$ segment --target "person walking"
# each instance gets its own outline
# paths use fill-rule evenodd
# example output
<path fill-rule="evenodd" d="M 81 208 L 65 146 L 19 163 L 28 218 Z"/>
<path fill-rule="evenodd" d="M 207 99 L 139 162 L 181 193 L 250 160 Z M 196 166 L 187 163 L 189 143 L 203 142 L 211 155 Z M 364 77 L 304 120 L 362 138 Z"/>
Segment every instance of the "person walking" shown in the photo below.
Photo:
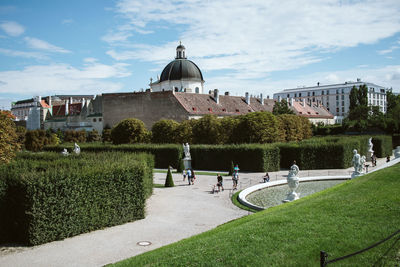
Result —
<path fill-rule="evenodd" d="M 233 190 L 236 190 L 237 189 L 238 179 L 239 181 L 239 176 L 238 171 L 239 173 L 239 168 L 237 164 L 236 164 L 234 168 L 234 171 L 232 176 L 233 184 Z"/>
<path fill-rule="evenodd" d="M 188 184 L 191 185 L 191 180 L 192 174 L 191 169 L 188 169 L 187 172 Z"/>
<path fill-rule="evenodd" d="M 194 181 L 196 178 L 195 173 L 193 169 L 191 169 L 191 179 L 190 180 L 192 185 L 194 185 Z"/>
<path fill-rule="evenodd" d="M 185 168 L 182 173 L 183 177 L 183 181 L 185 181 L 187 175 L 187 171 Z"/>
<path fill-rule="evenodd" d="M 223 192 L 224 190 L 223 183 L 223 179 L 221 175 L 219 174 L 217 174 L 217 182 L 218 192 L 220 192 L 220 189 L 221 187 Z"/>

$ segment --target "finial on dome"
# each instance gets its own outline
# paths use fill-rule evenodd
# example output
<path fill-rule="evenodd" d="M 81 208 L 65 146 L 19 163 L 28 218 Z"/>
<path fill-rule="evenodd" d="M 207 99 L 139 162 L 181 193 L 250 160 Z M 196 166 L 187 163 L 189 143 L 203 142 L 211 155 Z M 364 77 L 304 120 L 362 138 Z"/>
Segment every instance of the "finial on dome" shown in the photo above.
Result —
<path fill-rule="evenodd" d="M 182 44 L 180 40 L 179 43 L 179 44 L 176 49 L 177 53 L 176 51 L 176 59 L 186 59 L 185 51 L 185 47 Z"/>

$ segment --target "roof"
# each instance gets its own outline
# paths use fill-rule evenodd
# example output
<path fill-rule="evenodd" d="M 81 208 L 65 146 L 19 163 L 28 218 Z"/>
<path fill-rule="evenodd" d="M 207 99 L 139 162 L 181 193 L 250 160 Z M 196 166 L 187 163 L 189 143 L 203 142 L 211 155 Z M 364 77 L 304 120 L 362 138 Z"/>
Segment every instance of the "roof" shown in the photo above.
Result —
<path fill-rule="evenodd" d="M 34 100 L 32 97 L 31 99 L 27 99 L 14 102 L 16 104 L 21 104 L 30 103 L 34 102 Z"/>
<path fill-rule="evenodd" d="M 68 105 L 68 115 L 79 115 L 81 112 L 82 107 L 82 103 L 73 103 Z M 54 117 L 58 117 L 65 116 L 66 105 L 64 104 L 60 105 L 53 105 L 53 109 L 52 116 Z"/>
<path fill-rule="evenodd" d="M 46 108 L 51 108 L 46 102 L 45 100 L 41 100 L 40 104 L 41 102 L 41 107 Z"/>
<path fill-rule="evenodd" d="M 189 60 L 185 59 L 175 59 L 166 66 L 162 72 L 160 78 L 159 82 L 161 82 L 169 80 L 175 80 L 188 79 L 193 80 L 204 81 L 203 78 L 202 74 L 198 66 L 193 62 Z"/>
<path fill-rule="evenodd" d="M 333 119 L 334 117 L 324 106 L 320 105 L 319 106 L 316 102 L 312 102 L 310 106 L 306 102 L 304 107 L 303 104 L 305 102 L 301 102 L 293 101 L 293 104 L 292 109 L 296 114 L 297 115 L 309 118 L 322 118 Z"/>
<path fill-rule="evenodd" d="M 188 113 L 192 115 L 200 115 L 213 114 L 219 116 L 237 115 L 246 114 L 250 112 L 261 111 L 267 111 L 272 112 L 275 101 L 271 99 L 264 99 L 264 105 L 261 104 L 261 100 L 257 98 L 251 97 L 250 100 L 250 105 L 247 104 L 244 97 L 237 96 L 233 96 L 219 95 L 219 103 L 217 104 L 213 96 L 209 94 L 205 94 L 185 93 L 176 92 L 174 95 L 175 97 Z"/>
<path fill-rule="evenodd" d="M 303 87 L 288 89 L 284 89 L 284 90 L 277 93 L 275 94 L 282 93 L 297 92 L 301 91 L 316 90 L 320 90 L 333 89 L 345 87 L 360 86 L 365 84 L 366 85 L 369 87 L 373 87 L 381 89 L 385 88 L 384 87 L 372 83 L 366 82 L 344 82 L 346 83 L 337 84 L 323 85 L 307 87 Z"/>

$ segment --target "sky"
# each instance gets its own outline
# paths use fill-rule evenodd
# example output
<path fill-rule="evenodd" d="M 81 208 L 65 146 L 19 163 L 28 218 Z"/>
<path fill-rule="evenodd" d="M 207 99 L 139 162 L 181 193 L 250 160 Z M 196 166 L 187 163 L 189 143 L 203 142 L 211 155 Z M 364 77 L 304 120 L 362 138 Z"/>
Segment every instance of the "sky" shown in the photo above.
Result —
<path fill-rule="evenodd" d="M 233 95 L 244 95 L 246 91 L 253 95 L 271 95 L 284 89 L 321 84 L 341 83 L 360 79 L 390 88 L 396 92 L 400 92 L 400 0 L 394 0 L 260 0 L 245 1 L 241 0 L 182 0 L 176 1 L 154 0 L 139 1 L 133 0 L 38 0 L 34 1 L 18 0 L 1 0 L 0 5 L 0 109 L 10 109 L 11 102 L 38 96 L 70 94 L 94 94 L 139 91 L 148 88 L 150 78 L 156 79 L 166 65 L 174 59 L 176 46 L 181 42 L 186 48 L 187 57 L 198 65 L 205 81 L 205 92 L 217 88 L 222 92 L 228 91 Z"/>

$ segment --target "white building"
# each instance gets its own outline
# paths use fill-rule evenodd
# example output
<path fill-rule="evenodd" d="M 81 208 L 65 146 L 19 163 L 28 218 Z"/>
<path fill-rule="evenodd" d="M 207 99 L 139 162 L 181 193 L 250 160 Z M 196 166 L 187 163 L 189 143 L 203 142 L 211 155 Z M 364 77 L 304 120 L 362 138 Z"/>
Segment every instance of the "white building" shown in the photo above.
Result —
<path fill-rule="evenodd" d="M 175 60 L 172 61 L 165 67 L 157 81 L 153 82 L 150 78 L 150 87 L 152 92 L 169 91 L 179 92 L 196 93 L 203 93 L 204 80 L 201 72 L 199 68 L 195 63 L 191 61 L 186 58 L 186 53 L 185 48 L 181 43 L 176 49 L 176 55 Z"/>
<path fill-rule="evenodd" d="M 361 79 L 357 79 L 357 82 L 346 82 L 342 84 L 320 85 L 318 82 L 317 86 L 309 87 L 304 87 L 284 90 L 274 94 L 273 98 L 279 101 L 282 99 L 290 99 L 292 98 L 300 102 L 304 99 L 308 102 L 315 102 L 320 103 L 328 109 L 335 117 L 337 123 L 341 123 L 343 119 L 348 115 L 350 103 L 349 95 L 353 86 L 359 87 L 365 84 L 368 89 L 368 102 L 370 106 L 378 106 L 381 112 L 385 113 L 387 108 L 386 97 L 386 93 L 387 89 L 381 86 L 367 82 L 361 82 Z"/>

